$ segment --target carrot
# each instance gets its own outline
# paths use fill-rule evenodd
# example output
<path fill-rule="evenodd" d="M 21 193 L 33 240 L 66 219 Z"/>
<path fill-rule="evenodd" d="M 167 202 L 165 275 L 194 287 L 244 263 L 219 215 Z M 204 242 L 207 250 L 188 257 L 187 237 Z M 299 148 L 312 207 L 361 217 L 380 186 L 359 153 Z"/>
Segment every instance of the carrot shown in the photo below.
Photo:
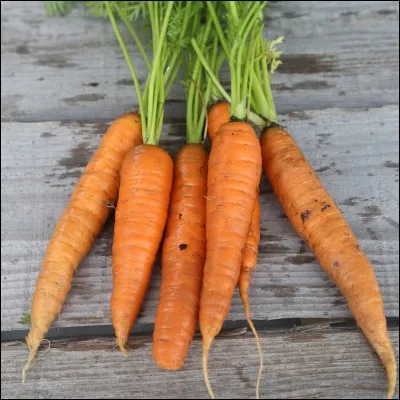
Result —
<path fill-rule="evenodd" d="M 348 302 L 349 307 L 357 322 L 381 360 L 386 370 L 388 378 L 387 398 L 392 398 L 395 390 L 397 369 L 394 351 L 388 336 L 382 296 L 372 267 L 367 257 L 360 247 L 355 235 L 338 208 L 301 152 L 296 142 L 287 131 L 279 127 L 275 127 L 264 130 L 261 140 L 263 163 L 263 168 L 276 195 L 294 228 L 312 250 L 323 269 L 337 285 Z"/>
<path fill-rule="evenodd" d="M 174 180 L 170 207 L 162 253 L 162 270 L 161 293 L 155 323 L 153 338 L 153 357 L 160 368 L 174 370 L 182 367 L 195 331 L 198 320 L 198 310 L 205 255 L 205 206 L 207 167 L 207 154 L 202 144 L 187 144 L 178 153 L 175 159 Z"/>
<path fill-rule="evenodd" d="M 251 274 L 257 265 L 258 247 L 260 239 L 260 203 L 258 194 L 252 218 L 249 235 L 248 235 L 242 259 L 239 279 L 238 283 L 240 294 L 242 300 L 247 321 L 255 337 L 260 359 L 260 363 L 257 381 L 256 392 L 256 398 L 259 398 L 259 389 L 262 375 L 263 363 L 262 350 L 258 334 L 251 319 L 248 292 L 251 278 Z M 229 104 L 225 102 L 219 102 L 212 105 L 208 112 L 208 128 L 207 133 L 211 143 L 222 125 L 229 122 L 230 118 Z"/>
<path fill-rule="evenodd" d="M 185 66 L 186 80 L 186 138 L 187 144 L 183 146 L 175 157 L 174 170 L 174 179 L 170 207 L 162 253 L 162 277 L 160 295 L 153 335 L 153 358 L 160 368 L 175 370 L 182 367 L 194 335 L 198 321 L 199 305 L 206 249 L 205 223 L 206 219 L 207 170 L 208 154 L 203 146 L 204 126 L 207 104 L 211 95 L 211 82 L 206 79 L 206 74 L 194 52 L 188 48 Z M 188 36 L 200 36 L 202 49 L 213 49 L 213 41 L 219 43 L 211 33 L 212 22 L 208 21 L 203 25 L 201 19 L 204 3 L 201 2 L 192 19 Z M 214 52 L 207 51 L 207 58 Z"/>
<path fill-rule="evenodd" d="M 230 113 L 230 107 L 229 103 L 225 102 L 219 102 L 214 104 L 209 108 L 208 113 L 208 121 L 207 134 L 211 142 L 213 141 L 215 136 L 219 130 L 222 125 L 229 122 L 231 114 Z"/>
<path fill-rule="evenodd" d="M 30 350 L 29 357 L 22 371 L 23 380 L 37 352 L 39 346 L 51 325 L 60 312 L 71 286 L 73 275 L 82 260 L 90 250 L 96 237 L 100 232 L 110 212 L 112 206 L 116 203 L 119 183 L 119 171 L 124 157 L 130 149 L 142 141 L 140 117 L 135 113 L 128 113 L 115 120 L 102 139 L 98 148 L 92 157 L 72 194 L 68 204 L 57 224 L 48 245 L 42 268 L 38 277 L 32 303 L 31 316 L 32 325 L 26 340 Z"/>
<path fill-rule="evenodd" d="M 137 74 L 116 20 L 116 13 L 125 24 L 140 51 L 143 47 L 131 21 L 132 10 L 127 2 L 101 2 L 111 22 L 134 81 L 138 101 L 141 111 L 143 145 L 137 147 L 125 157 L 121 172 L 121 182 L 116 217 L 113 248 L 113 287 L 111 299 L 112 319 L 117 344 L 123 354 L 127 355 L 125 348 L 129 333 L 141 307 L 150 279 L 153 265 L 163 234 L 167 219 L 173 176 L 173 163 L 171 157 L 158 145 L 161 134 L 164 115 L 164 104 L 182 62 L 185 37 L 194 6 L 191 2 L 155 1 L 136 4 L 144 18 L 148 18 L 151 26 L 152 56 L 151 64 L 144 51 L 142 55 L 149 71 L 145 85 L 140 85 Z"/>
<path fill-rule="evenodd" d="M 207 356 L 214 337 L 220 332 L 224 320 L 230 309 L 232 295 L 239 278 L 243 253 L 250 226 L 257 195 L 257 190 L 261 172 L 261 156 L 260 147 L 254 130 L 249 124 L 241 122 L 231 122 L 222 126 L 215 138 L 210 153 L 207 192 L 206 223 L 207 250 L 200 304 L 200 327 L 203 339 L 203 368 L 206 374 L 207 368 Z"/>
<path fill-rule="evenodd" d="M 112 315 L 112 320 L 118 345 L 123 353 L 126 354 L 125 345 L 131 329 L 139 311 L 149 283 L 153 264 L 161 241 L 167 216 L 172 182 L 173 167 L 171 158 L 164 150 L 157 146 L 143 144 L 134 148 L 126 157 L 121 168 L 121 178 L 118 203 L 116 211 L 112 253 L 113 253 L 113 287 L 111 303 Z"/>
<path fill-rule="evenodd" d="M 262 18 L 265 2 L 235 2 L 207 2 L 208 17 L 213 21 L 223 52 L 228 60 L 231 79 L 231 96 L 227 93 L 197 44 L 196 40 L 192 38 L 192 45 L 213 83 L 230 106 L 230 122 L 221 125 L 213 140 L 208 165 L 206 219 L 206 229 L 207 249 L 200 303 L 200 328 L 203 340 L 203 354 L 202 359 L 204 379 L 210 396 L 214 398 L 208 375 L 208 354 L 213 341 L 220 331 L 230 308 L 233 291 L 239 279 L 241 266 L 258 193 L 261 171 L 261 151 L 260 144 L 254 129 L 247 121 L 250 115 L 250 96 L 254 71 L 253 71 L 255 48 L 251 43 L 262 28 Z M 210 133 L 213 137 L 215 131 L 215 124 L 211 121 Z M 223 28 L 220 23 L 221 20 L 227 21 Z"/>

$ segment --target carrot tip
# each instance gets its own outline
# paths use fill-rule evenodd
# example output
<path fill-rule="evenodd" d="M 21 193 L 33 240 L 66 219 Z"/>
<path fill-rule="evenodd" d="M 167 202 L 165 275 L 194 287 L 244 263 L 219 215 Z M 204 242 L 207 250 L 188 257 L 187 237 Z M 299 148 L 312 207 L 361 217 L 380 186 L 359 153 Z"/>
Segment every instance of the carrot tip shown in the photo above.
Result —
<path fill-rule="evenodd" d="M 260 385 L 262 376 L 263 364 L 263 360 L 262 349 L 259 337 L 254 325 L 251 319 L 250 313 L 250 309 L 247 291 L 246 289 L 240 291 L 246 317 L 247 321 L 254 336 L 259 355 L 259 361 L 260 359 L 256 388 L 256 399 L 260 399 Z"/>
<path fill-rule="evenodd" d="M 124 356 L 124 357 L 128 357 L 128 353 L 126 347 L 126 341 L 125 341 L 121 339 L 117 339 L 117 344 L 120 350 Z"/>
<path fill-rule="evenodd" d="M 22 379 L 22 383 L 25 383 L 26 374 L 28 370 L 29 370 L 36 355 L 37 351 L 37 349 L 31 349 L 30 352 L 29 356 L 22 370 L 22 374 L 21 375 Z"/>
<path fill-rule="evenodd" d="M 394 395 L 396 387 L 397 377 L 397 366 L 395 361 L 386 366 L 388 380 L 387 399 L 392 399 Z"/>
<path fill-rule="evenodd" d="M 207 367 L 208 361 L 208 356 L 211 345 L 213 338 L 208 337 L 206 338 L 203 337 L 203 352 L 202 359 L 203 369 L 203 373 L 208 392 L 211 398 L 212 399 L 216 399 L 215 398 L 211 385 L 209 381 L 208 370 L 208 365 Z"/>

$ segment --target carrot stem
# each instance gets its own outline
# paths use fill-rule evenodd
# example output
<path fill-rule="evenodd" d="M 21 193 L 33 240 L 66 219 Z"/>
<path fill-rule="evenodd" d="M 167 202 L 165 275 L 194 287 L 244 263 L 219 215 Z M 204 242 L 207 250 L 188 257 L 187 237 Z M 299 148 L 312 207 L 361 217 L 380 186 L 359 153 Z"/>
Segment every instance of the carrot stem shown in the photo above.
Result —
<path fill-rule="evenodd" d="M 107 9 L 111 23 L 120 46 L 126 61 L 132 77 L 136 91 L 138 101 L 140 110 L 141 113 L 143 109 L 143 98 L 140 90 L 140 86 L 138 78 L 131 58 L 129 54 L 117 24 L 111 7 L 108 1 L 106 1 L 105 5 Z M 144 133 L 146 130 L 146 119 L 142 116 L 141 120 L 142 124 L 142 129 Z"/>
<path fill-rule="evenodd" d="M 142 44 L 138 36 L 132 26 L 130 22 L 126 16 L 121 10 L 118 4 L 118 2 L 113 2 L 113 5 L 116 9 L 122 21 L 123 21 L 129 32 L 133 38 L 140 52 L 142 57 L 145 62 L 148 69 L 150 70 L 151 66 L 150 62 Z"/>

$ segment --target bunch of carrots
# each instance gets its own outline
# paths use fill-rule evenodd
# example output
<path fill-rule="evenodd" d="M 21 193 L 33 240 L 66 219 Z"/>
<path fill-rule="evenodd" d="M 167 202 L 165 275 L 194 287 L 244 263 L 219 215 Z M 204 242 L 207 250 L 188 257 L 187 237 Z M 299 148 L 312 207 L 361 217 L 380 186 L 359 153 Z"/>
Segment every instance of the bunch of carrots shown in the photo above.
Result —
<path fill-rule="evenodd" d="M 112 251 L 113 287 L 111 297 L 112 322 L 118 346 L 125 355 L 128 337 L 143 302 L 158 249 L 162 251 L 162 280 L 153 336 L 153 358 L 160 368 L 175 370 L 183 366 L 198 323 L 203 339 L 203 373 L 210 396 L 214 398 L 208 375 L 207 361 L 212 342 L 219 333 L 230 308 L 234 289 L 238 285 L 247 321 L 255 336 L 260 358 L 256 392 L 258 398 L 263 365 L 261 345 L 251 319 L 248 293 L 252 274 L 256 266 L 260 233 L 259 185 L 263 169 L 277 197 L 294 228 L 314 253 L 321 266 L 341 290 L 357 322 L 383 363 L 388 377 L 387 397 L 392 398 L 395 388 L 397 367 L 393 348 L 387 333 L 382 296 L 370 263 L 340 211 L 305 158 L 292 136 L 278 123 L 269 79 L 280 63 L 277 47 L 282 38 L 271 41 L 263 39 L 265 2 L 219 1 L 113 2 L 84 2 L 90 13 L 110 20 L 134 83 L 139 110 L 121 116 L 112 123 L 86 168 L 57 224 L 47 249 L 32 301 L 30 332 L 26 338 L 30 353 L 22 372 L 23 380 L 48 330 L 60 312 L 68 294 L 75 271 L 94 243 L 111 211 L 115 207 L 115 226 Z M 163 123 L 165 102 L 182 66 L 184 74 L 187 122 L 186 143 L 173 159 L 159 144 Z M 122 23 L 148 67 L 146 82 L 141 85 L 121 30 Z M 45 2 L 49 14 L 67 14 L 77 2 Z M 135 26 L 139 17 L 150 25 L 150 42 L 143 44 Z M 230 76 L 229 89 L 220 82 L 220 70 L 224 60 L 228 64 Z M 210 152 L 206 148 L 206 135 L 210 144 Z"/>

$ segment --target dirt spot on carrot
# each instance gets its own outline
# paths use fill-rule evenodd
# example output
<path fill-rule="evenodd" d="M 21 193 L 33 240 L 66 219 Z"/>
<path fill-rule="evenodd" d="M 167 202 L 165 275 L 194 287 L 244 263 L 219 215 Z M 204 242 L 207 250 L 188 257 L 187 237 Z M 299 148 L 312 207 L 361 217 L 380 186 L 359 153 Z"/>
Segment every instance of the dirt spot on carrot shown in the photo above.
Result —
<path fill-rule="evenodd" d="M 303 211 L 301 214 L 301 218 L 302 222 L 304 222 L 308 219 L 311 214 L 311 211 L 307 210 Z"/>
<path fill-rule="evenodd" d="M 311 263 L 315 261 L 315 257 L 311 255 L 297 254 L 299 255 L 289 256 L 285 257 L 285 261 L 289 262 L 293 264 L 300 265 L 307 264 Z"/>
<path fill-rule="evenodd" d="M 181 221 L 182 217 L 182 213 L 179 214 L 179 218 Z"/>
<path fill-rule="evenodd" d="M 310 74 L 326 72 L 334 72 L 336 69 L 336 65 L 332 58 L 327 55 L 307 54 L 301 54 L 297 55 L 288 55 L 282 56 L 282 65 L 279 66 L 279 73 L 296 74 Z"/>
<path fill-rule="evenodd" d="M 331 207 L 331 205 L 330 204 L 326 204 L 321 208 L 321 212 L 322 212 Z"/>
<path fill-rule="evenodd" d="M 333 265 L 334 268 L 336 268 L 340 267 L 340 265 L 339 261 L 335 260 L 332 265 Z"/>
<path fill-rule="evenodd" d="M 179 246 L 179 250 L 181 250 L 181 251 L 186 249 L 188 246 L 187 244 L 180 244 Z"/>

